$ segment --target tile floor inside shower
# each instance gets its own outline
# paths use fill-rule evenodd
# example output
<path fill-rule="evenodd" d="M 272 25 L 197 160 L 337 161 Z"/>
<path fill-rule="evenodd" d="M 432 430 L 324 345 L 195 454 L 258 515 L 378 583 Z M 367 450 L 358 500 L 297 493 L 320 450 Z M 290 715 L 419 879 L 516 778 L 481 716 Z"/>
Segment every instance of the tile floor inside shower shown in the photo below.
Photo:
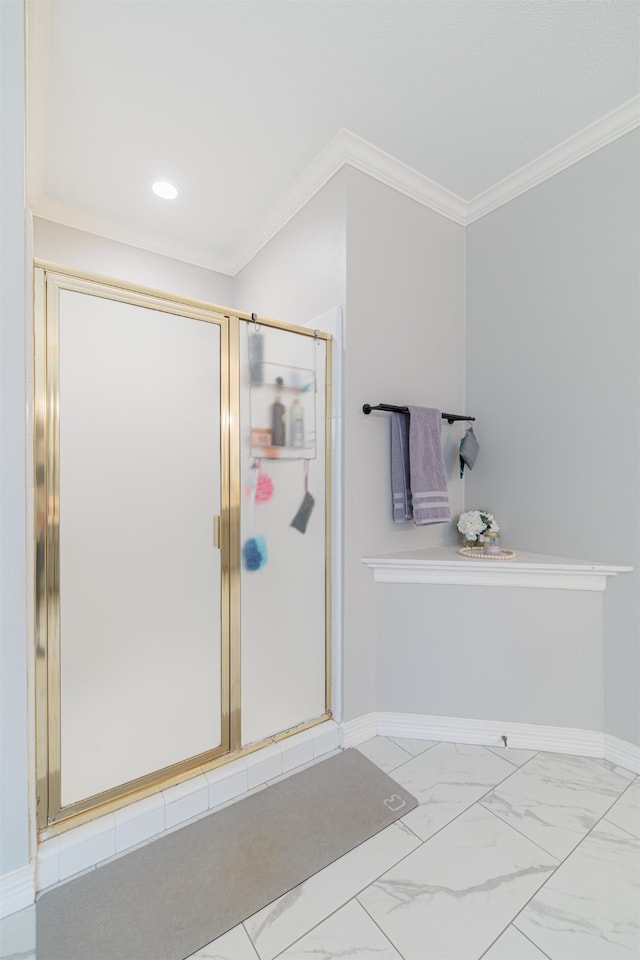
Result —
<path fill-rule="evenodd" d="M 607 761 L 529 751 L 378 737 L 357 748 L 419 799 L 419 807 L 193 955 L 190 960 L 325 960 L 350 958 L 396 960 L 533 960 L 566 958 L 612 960 L 640 957 L 640 777 Z M 37 957 L 28 944 L 31 909 L 2 922 L 1 957 Z"/>

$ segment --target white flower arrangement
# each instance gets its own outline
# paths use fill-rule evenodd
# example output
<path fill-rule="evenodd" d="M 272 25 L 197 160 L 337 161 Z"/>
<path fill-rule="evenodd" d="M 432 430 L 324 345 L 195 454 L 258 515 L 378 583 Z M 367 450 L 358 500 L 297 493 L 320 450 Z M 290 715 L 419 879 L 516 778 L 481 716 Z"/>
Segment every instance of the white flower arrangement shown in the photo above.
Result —
<path fill-rule="evenodd" d="M 484 510 L 480 511 L 468 511 L 462 514 L 458 521 L 457 528 L 465 537 L 468 541 L 475 541 L 486 531 L 499 532 L 499 527 L 492 514 Z"/>

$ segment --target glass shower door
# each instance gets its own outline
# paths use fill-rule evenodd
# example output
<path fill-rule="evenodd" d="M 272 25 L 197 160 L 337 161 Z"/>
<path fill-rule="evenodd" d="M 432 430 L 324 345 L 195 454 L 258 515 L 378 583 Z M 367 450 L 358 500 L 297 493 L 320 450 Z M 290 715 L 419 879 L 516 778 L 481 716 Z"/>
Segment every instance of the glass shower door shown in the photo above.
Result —
<path fill-rule="evenodd" d="M 49 753 L 49 817 L 55 819 L 136 788 L 193 763 L 193 758 L 210 759 L 228 750 L 228 654 L 221 581 L 226 560 L 220 549 L 222 425 L 221 352 L 226 320 L 184 315 L 134 297 L 132 303 L 110 298 L 87 283 L 49 280 L 47 321 L 49 416 L 48 435 L 52 467 L 47 493 L 50 599 L 48 612 L 50 692 L 59 688 L 58 724 L 50 708 Z"/>
<path fill-rule="evenodd" d="M 242 632 L 241 673 L 241 744 L 245 747 L 329 717 L 328 603 L 330 578 L 327 547 L 328 494 L 327 365 L 329 353 L 328 337 L 306 329 L 244 322 L 240 331 L 241 541 L 241 610 Z"/>

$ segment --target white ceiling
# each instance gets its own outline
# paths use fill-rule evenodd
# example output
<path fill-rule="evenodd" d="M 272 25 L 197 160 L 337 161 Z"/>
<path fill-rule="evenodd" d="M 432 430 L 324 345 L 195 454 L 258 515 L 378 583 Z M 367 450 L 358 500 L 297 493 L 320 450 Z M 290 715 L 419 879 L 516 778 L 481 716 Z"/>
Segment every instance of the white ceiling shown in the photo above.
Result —
<path fill-rule="evenodd" d="M 270 212 L 287 208 L 287 196 L 318 157 L 328 157 L 344 129 L 356 135 L 349 140 L 403 169 L 461 207 L 640 94 L 640 0 L 500 0 L 418 0 L 387 2 L 359 0 L 28 0 L 28 143 L 29 203 L 36 214 L 231 272 L 263 241 Z M 150 191 L 150 182 L 160 177 L 174 181 L 181 191 L 178 201 L 160 201 Z M 341 159 L 335 150 L 324 179 Z"/>

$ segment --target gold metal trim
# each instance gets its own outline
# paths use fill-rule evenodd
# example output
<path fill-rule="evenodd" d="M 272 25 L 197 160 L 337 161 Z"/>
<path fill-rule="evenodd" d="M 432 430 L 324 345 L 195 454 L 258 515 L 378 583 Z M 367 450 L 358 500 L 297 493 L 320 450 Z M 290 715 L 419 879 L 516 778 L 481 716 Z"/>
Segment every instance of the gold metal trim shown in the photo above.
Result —
<path fill-rule="evenodd" d="M 46 826 L 49 805 L 48 782 L 49 761 L 48 750 L 48 687 L 46 556 L 47 532 L 46 515 L 48 497 L 46 479 L 47 456 L 46 417 L 47 402 L 46 393 L 46 310 L 45 306 L 46 288 L 44 270 L 37 269 L 34 276 L 34 494 L 34 572 L 35 594 L 35 676 L 36 718 L 36 818 L 38 830 Z"/>
<path fill-rule="evenodd" d="M 229 634 L 229 543 L 221 536 L 221 745 L 198 756 L 63 807 L 61 797 L 59 519 L 59 299 L 62 289 L 128 303 L 184 317 L 213 323 L 219 327 L 220 397 L 221 433 L 220 437 L 221 507 L 223 519 L 228 512 L 229 488 L 228 450 L 229 386 L 226 359 L 228 355 L 228 319 L 196 301 L 185 303 L 178 297 L 157 296 L 147 289 L 130 289 L 126 284 L 104 283 L 102 279 L 91 280 L 60 269 L 50 273 L 44 266 L 37 266 L 34 274 L 35 391 L 34 460 L 35 473 L 36 605 L 37 794 L 38 798 L 37 822 L 40 829 L 108 802 L 174 776 L 191 777 L 193 769 L 229 751 L 229 659 L 227 638 Z"/>
<path fill-rule="evenodd" d="M 331 335 L 258 315 L 258 324 L 325 341 L 326 354 L 325 421 L 325 580 L 326 714 L 243 748 L 241 738 L 240 508 L 241 504 L 240 377 L 240 321 L 253 322 L 253 315 L 192 299 L 38 260 L 34 272 L 34 412 L 36 648 L 37 823 L 41 838 L 52 836 L 175 784 L 312 727 L 331 718 L 331 506 L 332 500 Z M 115 300 L 219 325 L 220 331 L 220 417 L 221 509 L 219 531 L 221 555 L 221 745 L 215 749 L 62 808 L 61 799 L 59 523 L 59 315 L 58 308 L 61 289 Z"/>
<path fill-rule="evenodd" d="M 59 570 L 59 429 L 58 425 L 59 403 L 59 325 L 58 290 L 47 282 L 46 289 L 46 462 L 45 478 L 47 501 L 44 521 L 46 525 L 45 576 L 46 588 L 48 739 L 48 792 L 49 818 L 61 808 L 61 776 L 60 651 L 60 593 Z"/>
<path fill-rule="evenodd" d="M 91 813 L 90 820 L 102 815 L 104 805 L 114 801 L 117 805 L 109 809 L 115 809 L 131 801 L 132 797 L 147 795 L 144 788 L 151 787 L 149 793 L 154 793 L 172 783 L 177 783 L 189 779 L 195 775 L 201 765 L 222 756 L 228 756 L 228 747 L 224 743 L 215 749 L 185 760 L 131 781 L 121 784 L 92 796 L 64 806 L 59 805 L 55 813 L 49 813 L 49 825 L 72 820 L 75 826 L 77 822 L 76 817 L 86 811 Z"/>
<path fill-rule="evenodd" d="M 325 680 L 326 684 L 325 695 L 325 709 L 330 716 L 332 709 L 332 564 L 332 458 L 333 436 L 332 399 L 332 340 L 329 336 L 325 345 L 325 405 L 326 416 L 325 439 L 325 632 Z"/>
<path fill-rule="evenodd" d="M 230 691 L 229 668 L 230 600 L 230 555 L 228 538 L 230 489 L 229 483 L 229 372 L 227 359 L 229 350 L 229 324 L 227 318 L 222 317 L 220 326 L 219 355 L 218 361 L 220 374 L 220 514 L 218 526 L 221 556 L 220 581 L 221 620 L 220 627 L 220 640 L 221 660 L 220 664 L 221 726 L 221 750 L 227 754 L 230 748 Z"/>
<path fill-rule="evenodd" d="M 207 761 L 186 771 L 173 774 L 160 781 L 147 785 L 132 787 L 130 791 L 118 797 L 103 801 L 98 805 L 73 813 L 50 824 L 41 830 L 39 837 L 41 841 L 56 836 L 150 796 L 156 795 L 164 790 L 251 754 L 273 743 L 281 741 L 319 725 L 332 718 L 328 713 L 248 746 Z"/>
<path fill-rule="evenodd" d="M 58 275 L 61 281 L 91 282 L 96 290 L 99 285 L 105 289 L 98 295 L 119 300 L 118 292 L 124 290 L 133 295 L 138 295 L 143 299 L 147 298 L 158 303 L 157 309 L 170 312 L 166 306 L 158 305 L 162 303 L 179 303 L 194 311 L 201 311 L 205 314 L 216 314 L 221 318 L 245 320 L 253 323 L 255 315 L 198 299 L 184 297 L 167 292 L 87 271 L 81 271 L 42 259 L 35 259 L 35 266 L 44 269 L 49 277 Z M 331 340 L 331 334 L 260 315 L 256 315 L 255 322 L 259 324 L 293 332 L 308 337 L 316 337 L 323 340 Z M 131 300 L 127 297 L 125 302 L 137 302 Z M 191 312 L 183 315 L 194 316 Z M 154 306 L 146 302 L 144 305 Z M 68 289 L 78 289 L 74 286 Z"/>
<path fill-rule="evenodd" d="M 229 449 L 230 495 L 228 516 L 229 520 L 230 594 L 230 635 L 229 639 L 230 673 L 230 751 L 238 751 L 242 746 L 241 725 L 241 541 L 240 522 L 241 500 L 241 452 L 240 429 L 240 322 L 237 316 L 229 315 L 229 422 L 230 432 Z"/>

